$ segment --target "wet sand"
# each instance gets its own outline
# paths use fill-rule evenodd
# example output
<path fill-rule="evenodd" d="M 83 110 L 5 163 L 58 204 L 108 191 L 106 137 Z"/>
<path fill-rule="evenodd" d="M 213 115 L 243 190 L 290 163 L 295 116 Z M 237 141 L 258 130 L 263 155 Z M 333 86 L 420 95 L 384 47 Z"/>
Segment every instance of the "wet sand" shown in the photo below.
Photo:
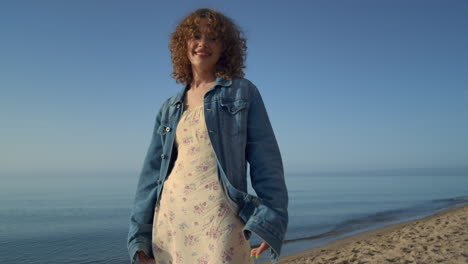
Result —
<path fill-rule="evenodd" d="M 400 264 L 433 264 L 437 263 L 450 264 L 468 264 L 468 204 L 442 211 L 422 219 L 392 225 L 379 229 L 365 232 L 337 240 L 327 245 L 287 256 L 281 257 L 279 263 L 284 264 L 302 264 L 306 263 L 321 264 L 378 264 L 383 263 Z M 267 261 L 260 264 L 267 264 L 271 262 Z"/>

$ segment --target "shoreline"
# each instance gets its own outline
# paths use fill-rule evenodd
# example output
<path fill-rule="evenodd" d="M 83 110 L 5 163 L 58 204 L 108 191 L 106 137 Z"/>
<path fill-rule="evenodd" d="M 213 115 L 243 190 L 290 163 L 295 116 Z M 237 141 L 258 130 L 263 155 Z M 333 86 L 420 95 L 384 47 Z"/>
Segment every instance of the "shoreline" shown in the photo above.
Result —
<path fill-rule="evenodd" d="M 285 264 L 303 264 L 307 263 L 322 264 L 330 263 L 349 264 L 398 263 L 413 264 L 424 263 L 428 264 L 435 263 L 468 263 L 468 204 L 449 208 L 423 218 L 395 224 L 372 230 L 359 233 L 335 240 L 323 246 L 281 257 L 278 263 Z M 259 264 L 270 264 L 269 260 Z M 269 254 L 267 249 L 263 254 Z"/>

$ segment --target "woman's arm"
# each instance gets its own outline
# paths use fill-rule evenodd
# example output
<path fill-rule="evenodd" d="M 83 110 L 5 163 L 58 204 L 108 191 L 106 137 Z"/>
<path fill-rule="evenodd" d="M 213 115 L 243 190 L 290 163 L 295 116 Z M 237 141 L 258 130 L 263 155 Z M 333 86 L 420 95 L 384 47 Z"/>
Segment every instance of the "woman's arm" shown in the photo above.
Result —
<path fill-rule="evenodd" d="M 284 238 L 288 222 L 288 194 L 285 182 L 283 166 L 280 150 L 261 95 L 258 89 L 252 84 L 254 88 L 248 115 L 246 158 L 250 166 L 250 174 L 252 186 L 260 199 L 261 203 L 250 219 L 246 224 L 246 229 L 252 230 L 255 233 L 262 233 L 266 237 L 262 237 L 271 247 L 273 259 L 277 260 L 279 256 L 282 242 Z"/>
<path fill-rule="evenodd" d="M 288 205 L 288 195 L 284 177 L 284 173 L 282 159 L 279 147 L 272 127 L 261 95 L 258 89 L 255 86 L 252 102 L 251 102 L 248 116 L 247 135 L 246 158 L 250 166 L 250 173 L 253 187 L 259 197 L 264 202 L 273 209 L 277 209 L 281 213 L 285 213 Z"/>
<path fill-rule="evenodd" d="M 155 122 L 151 141 L 146 154 L 140 174 L 135 195 L 133 208 L 131 214 L 127 245 L 130 257 L 133 264 L 136 259 L 136 252 L 140 250 L 144 251 L 148 256 L 152 256 L 152 233 L 154 210 L 156 200 L 157 186 L 156 181 L 159 177 L 160 170 L 162 149 L 163 149 L 161 138 L 157 131 L 158 127 L 160 126 L 162 113 L 162 106 L 158 112 Z"/>

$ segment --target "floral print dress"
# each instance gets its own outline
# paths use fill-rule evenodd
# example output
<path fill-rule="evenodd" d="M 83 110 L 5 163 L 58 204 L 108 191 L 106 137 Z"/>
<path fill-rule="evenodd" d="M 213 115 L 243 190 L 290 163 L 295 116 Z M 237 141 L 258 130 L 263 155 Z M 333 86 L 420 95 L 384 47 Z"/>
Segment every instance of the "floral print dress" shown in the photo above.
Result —
<path fill-rule="evenodd" d="M 244 224 L 237 215 L 237 204 L 228 198 L 224 192 L 218 176 L 216 157 L 210 142 L 204 116 L 204 107 L 202 105 L 183 112 L 176 130 L 175 144 L 178 149 L 178 157 L 170 174 L 164 184 L 160 199 L 154 214 L 152 236 L 152 250 L 157 264 L 221 264 L 225 263 L 238 264 L 244 264 L 255 263 L 250 256 L 251 248 L 242 231 Z"/>

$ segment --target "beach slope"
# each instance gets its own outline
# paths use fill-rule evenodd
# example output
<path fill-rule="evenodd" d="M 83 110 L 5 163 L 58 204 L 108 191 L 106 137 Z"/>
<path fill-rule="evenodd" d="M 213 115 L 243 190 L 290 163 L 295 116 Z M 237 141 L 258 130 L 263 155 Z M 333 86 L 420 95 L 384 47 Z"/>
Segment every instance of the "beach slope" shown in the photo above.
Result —
<path fill-rule="evenodd" d="M 378 264 L 383 263 L 400 264 L 432 264 L 436 263 L 451 264 L 468 264 L 468 205 L 448 209 L 422 219 L 401 223 L 339 239 L 325 246 L 294 254 L 287 256 L 281 257 L 279 263 L 284 264 L 301 264 L 305 263 L 322 264 Z M 266 264 L 270 262 L 262 262 Z"/>

